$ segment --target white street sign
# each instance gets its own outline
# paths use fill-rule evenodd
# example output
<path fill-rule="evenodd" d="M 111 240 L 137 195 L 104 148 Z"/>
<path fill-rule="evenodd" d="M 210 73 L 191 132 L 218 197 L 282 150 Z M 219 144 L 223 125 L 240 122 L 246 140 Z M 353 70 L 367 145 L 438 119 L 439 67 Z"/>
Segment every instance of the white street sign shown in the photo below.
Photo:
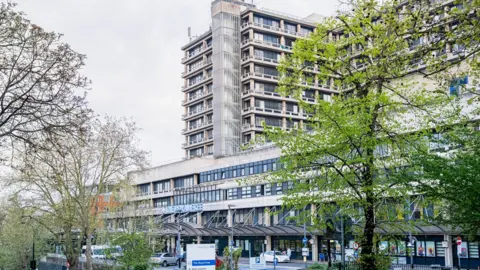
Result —
<path fill-rule="evenodd" d="M 215 254 L 215 244 L 188 244 L 187 247 L 187 270 L 215 270 L 216 261 Z"/>
<path fill-rule="evenodd" d="M 266 265 L 266 261 L 263 255 L 259 257 L 251 257 L 250 260 L 250 269 L 253 270 L 253 269 L 258 270 L 263 270 L 267 268 Z"/>
<path fill-rule="evenodd" d="M 302 248 L 302 256 L 309 256 L 309 249 L 307 248 Z"/>

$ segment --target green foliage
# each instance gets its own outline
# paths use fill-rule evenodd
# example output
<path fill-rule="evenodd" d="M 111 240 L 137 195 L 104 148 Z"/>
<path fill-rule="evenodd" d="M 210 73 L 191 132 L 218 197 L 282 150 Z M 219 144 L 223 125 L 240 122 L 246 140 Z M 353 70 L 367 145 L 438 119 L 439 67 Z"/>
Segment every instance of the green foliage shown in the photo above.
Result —
<path fill-rule="evenodd" d="M 315 229 L 325 229 L 327 217 L 337 222 L 340 216 L 346 216 L 353 221 L 362 247 L 361 262 L 366 269 L 383 269 L 387 264 L 378 257 L 375 248 L 375 230 L 382 229 L 388 231 L 399 226 L 410 226 L 397 221 L 398 214 L 390 215 L 383 206 L 387 199 L 403 200 L 416 190 L 410 185 L 402 185 L 396 172 L 403 171 L 411 161 L 411 153 L 416 149 L 426 149 L 429 145 L 426 135 L 430 133 L 433 126 L 443 127 L 468 119 L 471 115 L 463 114 L 461 105 L 447 94 L 449 80 L 468 74 L 478 75 L 478 59 L 462 54 L 447 60 L 447 56 L 438 56 L 450 44 L 465 44 L 473 54 L 480 51 L 479 21 L 468 17 L 469 12 L 478 7 L 478 1 L 461 1 L 464 9 L 451 11 L 449 19 L 460 19 L 456 27 L 445 27 L 435 21 L 435 14 L 429 1 L 407 1 L 405 8 L 400 8 L 398 1 L 353 0 L 348 2 L 350 11 L 328 19 L 318 25 L 316 31 L 306 39 L 296 41 L 292 55 L 283 60 L 279 68 L 282 75 L 280 93 L 297 99 L 303 111 L 311 115 L 303 124 L 311 130 L 299 129 L 289 131 L 265 126 L 267 139 L 273 141 L 281 150 L 283 168 L 266 180 L 278 183 L 291 182 L 291 188 L 283 199 L 285 209 L 303 209 L 312 204 L 315 211 L 302 211 L 297 217 L 301 223 L 312 221 Z M 303 82 L 332 85 L 337 91 L 330 102 L 318 98 L 316 103 L 305 102 L 302 98 L 303 91 L 308 89 Z M 415 40 L 426 35 L 439 37 L 439 41 L 416 45 Z M 311 73 L 313 67 L 319 73 Z"/>
<path fill-rule="evenodd" d="M 16 198 L 13 198 L 8 204 L 2 205 L 6 207 L 0 210 L 0 269 L 24 269 L 32 259 L 32 245 L 35 240 L 35 259 L 38 260 L 48 252 L 51 252 L 52 247 L 49 246 L 48 241 L 54 237 L 47 233 L 41 225 L 29 216 L 32 213 L 27 209 L 21 206 Z"/>
<path fill-rule="evenodd" d="M 126 233 L 118 236 L 113 242 L 114 245 L 118 245 L 122 248 L 123 254 L 118 260 L 123 267 L 128 270 L 130 267 L 134 267 L 134 269 L 147 269 L 142 267 L 148 266 L 149 260 L 152 254 L 152 251 L 149 246 L 145 235 L 141 233 Z"/>
<path fill-rule="evenodd" d="M 480 232 L 480 180 L 478 176 L 480 175 L 480 133 L 467 127 L 455 127 L 442 133 L 442 137 L 432 138 L 433 142 L 442 146 L 448 146 L 450 153 L 440 152 L 419 151 L 415 153 L 413 160 L 412 169 L 419 173 L 406 175 L 406 184 L 411 185 L 418 185 L 418 191 L 433 199 L 437 202 L 438 214 L 436 218 L 438 222 L 460 228 L 462 232 L 475 238 Z"/>
<path fill-rule="evenodd" d="M 311 265 L 307 268 L 309 269 L 314 270 L 326 270 L 328 269 L 328 265 L 324 264 L 315 263 Z"/>
<path fill-rule="evenodd" d="M 231 270 L 231 266 L 230 255 L 231 251 L 229 246 L 226 246 L 223 251 L 223 255 L 224 261 L 222 265 L 224 268 L 225 266 L 225 270 Z M 242 250 L 240 249 L 233 249 L 232 256 L 234 267 L 233 265 L 234 269 L 232 270 L 238 270 L 239 268 L 238 263 L 241 256 Z"/>

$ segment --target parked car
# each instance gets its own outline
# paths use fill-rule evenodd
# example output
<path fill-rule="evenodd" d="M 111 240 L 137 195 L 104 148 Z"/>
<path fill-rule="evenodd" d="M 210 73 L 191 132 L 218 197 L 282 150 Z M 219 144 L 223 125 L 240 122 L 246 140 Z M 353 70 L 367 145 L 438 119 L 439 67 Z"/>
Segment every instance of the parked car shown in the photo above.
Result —
<path fill-rule="evenodd" d="M 275 251 L 275 257 L 274 255 L 274 251 L 267 251 L 263 253 L 259 256 L 264 256 L 266 262 L 274 262 L 274 257 L 279 263 L 290 262 L 290 258 L 286 255 L 278 251 Z"/>
<path fill-rule="evenodd" d="M 114 259 L 114 260 L 122 256 L 122 250 L 120 246 L 97 245 L 96 245 L 92 245 L 91 248 L 92 253 L 91 254 L 93 259 Z M 86 246 L 82 246 L 82 252 L 81 257 L 86 258 Z"/>
<path fill-rule="evenodd" d="M 174 256 L 168 253 L 155 253 L 150 259 L 151 263 L 154 264 L 162 265 L 162 266 L 166 267 L 169 265 L 173 265 L 177 264 L 177 258 Z"/>

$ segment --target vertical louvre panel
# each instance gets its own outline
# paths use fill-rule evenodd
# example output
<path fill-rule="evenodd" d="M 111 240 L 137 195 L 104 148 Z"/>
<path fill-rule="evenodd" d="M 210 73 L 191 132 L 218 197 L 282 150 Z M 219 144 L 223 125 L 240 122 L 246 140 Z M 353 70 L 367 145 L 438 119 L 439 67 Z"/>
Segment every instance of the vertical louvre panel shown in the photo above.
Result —
<path fill-rule="evenodd" d="M 214 156 L 218 157 L 232 155 L 239 151 L 241 132 L 241 93 L 240 62 L 241 58 L 240 51 L 240 9 L 230 11 L 238 11 L 238 14 L 233 14 L 229 12 L 221 11 L 213 16 L 213 23 L 212 27 L 213 33 L 213 54 L 212 58 L 213 66 L 213 108 L 215 112 L 213 116 L 214 147 Z"/>

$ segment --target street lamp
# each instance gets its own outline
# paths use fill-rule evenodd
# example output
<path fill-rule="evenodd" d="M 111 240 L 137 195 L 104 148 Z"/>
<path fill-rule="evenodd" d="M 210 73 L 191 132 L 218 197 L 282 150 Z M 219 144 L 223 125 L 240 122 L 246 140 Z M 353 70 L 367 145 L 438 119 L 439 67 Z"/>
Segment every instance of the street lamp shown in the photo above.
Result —
<path fill-rule="evenodd" d="M 181 231 L 182 229 L 180 223 L 180 213 L 182 213 L 178 210 L 176 211 L 177 213 L 177 255 L 179 263 L 179 269 L 181 269 L 181 262 L 182 258 L 180 252 L 181 254 Z"/>
<path fill-rule="evenodd" d="M 413 258 L 414 252 L 415 252 L 414 248 L 414 244 L 416 240 L 416 238 L 412 236 L 411 232 L 409 232 L 409 241 L 407 245 L 407 249 L 408 247 L 410 250 L 411 269 L 414 269 Z"/>
<path fill-rule="evenodd" d="M 234 229 L 233 231 L 234 222 L 233 213 L 231 213 L 231 208 L 235 206 L 236 205 L 230 204 L 226 206 L 228 206 L 228 209 L 231 214 L 231 240 L 232 238 L 230 245 L 230 270 L 232 270 L 234 269 L 233 258 L 233 253 L 234 235 Z"/>

